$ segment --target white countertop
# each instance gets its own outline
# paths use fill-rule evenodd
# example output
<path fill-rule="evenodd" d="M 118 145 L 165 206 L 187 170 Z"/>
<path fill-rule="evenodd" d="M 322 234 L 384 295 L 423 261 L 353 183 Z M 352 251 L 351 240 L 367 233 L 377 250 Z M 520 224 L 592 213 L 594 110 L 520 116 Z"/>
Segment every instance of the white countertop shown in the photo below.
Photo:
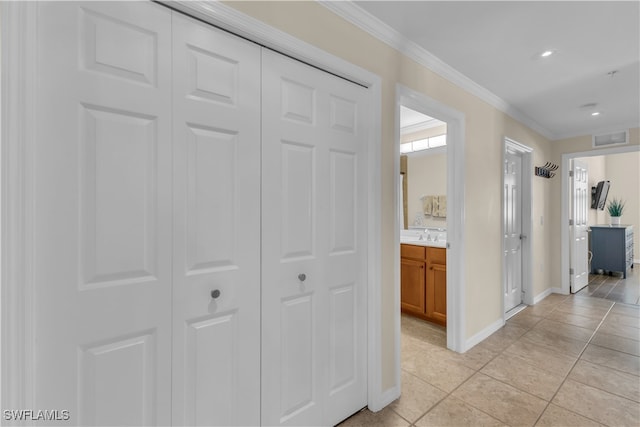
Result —
<path fill-rule="evenodd" d="M 447 238 L 446 230 L 442 229 L 410 229 L 408 230 L 401 230 L 400 240 L 401 244 L 408 244 L 420 246 L 431 247 L 446 248 Z"/>
<path fill-rule="evenodd" d="M 431 247 L 446 248 L 446 241 L 437 241 L 439 242 L 420 240 L 413 240 L 408 239 L 404 240 L 401 240 L 401 244 L 407 244 L 420 246 Z"/>

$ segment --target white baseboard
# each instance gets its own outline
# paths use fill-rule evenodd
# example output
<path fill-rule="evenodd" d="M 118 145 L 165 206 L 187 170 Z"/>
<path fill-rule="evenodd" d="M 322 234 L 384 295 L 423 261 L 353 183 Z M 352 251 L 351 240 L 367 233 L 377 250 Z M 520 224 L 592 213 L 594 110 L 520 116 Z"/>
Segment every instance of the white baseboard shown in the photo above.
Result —
<path fill-rule="evenodd" d="M 535 296 L 533 301 L 534 305 L 536 304 L 548 296 L 553 293 L 560 294 L 564 294 L 561 288 L 549 288 L 547 289 L 541 293 Z"/>
<path fill-rule="evenodd" d="M 368 409 L 373 412 L 377 412 L 381 410 L 387 406 L 400 397 L 401 393 L 400 388 L 400 384 L 399 384 L 384 391 L 375 402 L 368 402 Z"/>
<path fill-rule="evenodd" d="M 466 352 L 501 328 L 504 324 L 504 319 L 500 318 L 473 336 L 466 340 L 465 345 L 464 352 Z"/>

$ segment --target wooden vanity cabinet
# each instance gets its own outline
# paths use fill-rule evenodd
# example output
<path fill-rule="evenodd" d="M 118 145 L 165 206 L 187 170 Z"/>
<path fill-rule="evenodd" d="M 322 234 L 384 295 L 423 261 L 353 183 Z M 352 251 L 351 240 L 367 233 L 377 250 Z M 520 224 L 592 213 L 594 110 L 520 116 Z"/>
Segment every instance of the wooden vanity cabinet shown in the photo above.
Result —
<path fill-rule="evenodd" d="M 446 326 L 446 249 L 405 244 L 401 244 L 401 308 L 402 312 L 409 314 Z"/>

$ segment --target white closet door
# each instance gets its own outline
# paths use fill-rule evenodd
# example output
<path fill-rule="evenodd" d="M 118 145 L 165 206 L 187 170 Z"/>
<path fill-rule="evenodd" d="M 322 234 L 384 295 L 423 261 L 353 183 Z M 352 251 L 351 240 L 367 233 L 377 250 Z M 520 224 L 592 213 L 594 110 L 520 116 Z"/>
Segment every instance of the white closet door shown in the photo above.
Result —
<path fill-rule="evenodd" d="M 34 249 L 36 362 L 35 409 L 69 409 L 70 423 L 80 425 L 143 425 L 170 424 L 171 420 L 171 12 L 153 3 L 125 2 L 43 2 L 38 5 L 38 70 L 36 139 L 33 154 L 35 177 L 35 212 Z"/>
<path fill-rule="evenodd" d="M 523 154 L 510 149 L 505 152 L 504 173 L 504 186 L 503 193 L 504 213 L 503 217 L 504 223 L 504 265 L 505 271 L 504 288 L 505 313 L 522 304 L 522 231 L 522 166 Z"/>
<path fill-rule="evenodd" d="M 258 425 L 260 421 L 260 153 L 260 47 L 176 13 L 173 18 L 174 120 L 174 203 L 173 382 L 173 424 L 178 425 Z"/>
<path fill-rule="evenodd" d="M 263 146 L 262 201 L 262 425 L 333 425 L 366 405 L 366 248 L 365 221 L 366 185 L 363 177 L 366 136 L 366 89 L 270 51 L 263 49 L 263 91 L 262 134 Z"/>

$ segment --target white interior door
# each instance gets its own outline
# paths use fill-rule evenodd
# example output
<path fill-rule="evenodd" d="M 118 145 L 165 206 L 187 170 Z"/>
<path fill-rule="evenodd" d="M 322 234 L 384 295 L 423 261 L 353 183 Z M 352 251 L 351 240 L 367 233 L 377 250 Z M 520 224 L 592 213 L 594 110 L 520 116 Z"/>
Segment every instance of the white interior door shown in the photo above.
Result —
<path fill-rule="evenodd" d="M 505 153 L 504 176 L 504 190 L 503 199 L 504 211 L 503 215 L 504 221 L 504 285 L 505 313 L 522 303 L 522 241 L 524 237 L 522 233 L 522 153 L 518 152 L 507 147 Z"/>
<path fill-rule="evenodd" d="M 366 184 L 363 177 L 367 124 L 366 89 L 265 49 L 263 53 L 263 161 L 262 190 L 263 209 L 262 224 L 262 424 L 267 425 L 333 425 L 366 405 L 366 243 L 365 222 Z"/>
<path fill-rule="evenodd" d="M 587 163 L 574 159 L 571 181 L 571 213 L 572 217 L 570 222 L 571 242 L 570 248 L 571 254 L 570 280 L 572 293 L 577 292 L 588 284 L 588 232 L 589 228 L 588 221 L 589 197 L 590 193 L 588 183 L 588 174 Z"/>
<path fill-rule="evenodd" d="M 209 426 L 256 425 L 260 423 L 260 73 L 260 47 L 222 31 L 175 13 L 173 19 L 173 126 L 174 182 L 173 299 L 173 425 L 205 425 Z"/>
<path fill-rule="evenodd" d="M 135 2 L 43 2 L 38 5 L 38 70 L 36 138 L 34 148 L 35 193 L 34 268 L 35 294 L 35 409 L 68 409 L 73 425 L 150 425 L 171 423 L 171 22 L 171 11 L 156 4 Z"/>

